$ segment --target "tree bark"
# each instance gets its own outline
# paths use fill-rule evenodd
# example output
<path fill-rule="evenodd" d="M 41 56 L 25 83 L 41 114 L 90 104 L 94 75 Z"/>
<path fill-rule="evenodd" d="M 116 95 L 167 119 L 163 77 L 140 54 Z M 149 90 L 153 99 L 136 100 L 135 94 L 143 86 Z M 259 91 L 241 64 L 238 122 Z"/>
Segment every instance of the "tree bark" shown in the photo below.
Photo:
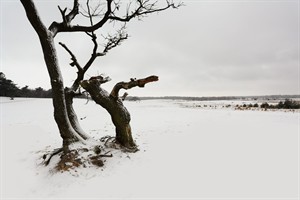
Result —
<path fill-rule="evenodd" d="M 73 90 L 69 89 L 70 88 L 65 88 L 65 97 L 67 112 L 68 113 L 68 117 L 73 128 L 84 140 L 85 138 L 85 140 L 90 138 L 81 127 L 77 116 L 75 111 L 73 107 L 73 100 L 76 95 L 74 94 Z"/>
<path fill-rule="evenodd" d="M 127 148 L 133 149 L 137 147 L 132 137 L 132 133 L 130 123 L 131 118 L 130 114 L 126 108 L 123 104 L 122 100 L 120 99 L 115 100 L 110 97 L 111 101 L 113 102 L 113 106 L 109 112 L 111 116 L 113 124 L 115 125 L 116 137 L 116 141 L 120 143 L 123 146 Z"/>

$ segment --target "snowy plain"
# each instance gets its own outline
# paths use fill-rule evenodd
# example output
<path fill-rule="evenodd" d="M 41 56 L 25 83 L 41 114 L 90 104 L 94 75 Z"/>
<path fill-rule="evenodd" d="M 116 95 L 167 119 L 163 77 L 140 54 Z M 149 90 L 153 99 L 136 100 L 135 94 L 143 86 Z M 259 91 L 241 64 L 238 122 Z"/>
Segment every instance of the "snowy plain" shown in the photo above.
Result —
<path fill-rule="evenodd" d="M 137 102 L 124 102 L 132 117 L 131 125 L 133 130 L 133 135 L 140 150 L 136 153 L 122 153 L 115 150 L 113 157 L 105 159 L 105 166 L 101 168 L 79 168 L 75 171 L 63 173 L 56 173 L 41 165 L 43 154 L 61 146 L 61 139 L 54 121 L 52 103 L 50 99 L 15 99 L 1 98 L 1 199 L 125 199 L 195 199 L 217 199 L 278 200 L 299 199 L 299 112 L 234 110 L 232 107 L 223 109 L 221 105 L 236 104 L 236 101 L 193 102 L 164 100 L 148 100 Z M 87 104 L 85 99 L 76 99 L 74 104 L 82 126 L 85 131 L 97 139 L 107 135 L 114 136 L 114 128 L 107 113 L 100 107 L 91 101 Z M 218 105 L 217 109 L 204 108 L 203 104 Z M 202 108 L 191 106 L 191 104 L 202 105 Z"/>

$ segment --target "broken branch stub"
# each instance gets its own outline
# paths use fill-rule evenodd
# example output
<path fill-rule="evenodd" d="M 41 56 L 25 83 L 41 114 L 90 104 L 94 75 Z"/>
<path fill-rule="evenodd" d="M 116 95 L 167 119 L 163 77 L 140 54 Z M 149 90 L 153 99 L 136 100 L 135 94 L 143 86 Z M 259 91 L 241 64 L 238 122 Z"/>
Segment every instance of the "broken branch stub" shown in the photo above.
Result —
<path fill-rule="evenodd" d="M 94 80 L 99 82 L 101 84 L 105 83 L 112 80 L 111 79 L 109 76 L 106 76 L 102 74 L 98 76 L 94 76 L 89 79 L 89 81 L 90 81 Z"/>
<path fill-rule="evenodd" d="M 140 79 L 132 79 L 128 82 L 120 82 L 116 84 L 110 94 L 110 96 L 115 97 L 113 98 L 117 98 L 119 97 L 119 93 L 120 89 L 130 89 L 134 87 L 144 87 L 146 83 L 154 82 L 159 80 L 159 77 L 153 75 L 146 78 Z"/>

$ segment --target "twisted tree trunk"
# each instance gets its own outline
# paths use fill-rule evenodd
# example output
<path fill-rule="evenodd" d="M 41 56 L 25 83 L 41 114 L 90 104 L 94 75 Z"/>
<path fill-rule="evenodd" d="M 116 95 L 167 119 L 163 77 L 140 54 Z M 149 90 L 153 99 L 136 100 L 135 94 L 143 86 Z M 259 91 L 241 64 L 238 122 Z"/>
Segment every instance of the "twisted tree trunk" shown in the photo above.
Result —
<path fill-rule="evenodd" d="M 101 88 L 101 84 L 111 80 L 107 77 L 97 76 L 99 77 L 93 77 L 89 80 L 82 81 L 81 86 L 90 94 L 92 99 L 98 104 L 100 105 L 108 111 L 112 119 L 113 124 L 115 125 L 116 131 L 116 141 L 121 145 L 126 148 L 136 150 L 137 146 L 134 141 L 132 137 L 132 133 L 130 125 L 130 114 L 124 105 L 121 98 L 119 98 L 119 90 L 123 88 L 124 89 L 129 89 L 136 86 L 140 87 L 144 87 L 146 83 L 147 83 L 159 80 L 157 76 L 152 76 L 142 79 L 137 80 L 133 79 L 129 82 L 121 82 L 115 85 L 110 95 L 108 92 Z"/>

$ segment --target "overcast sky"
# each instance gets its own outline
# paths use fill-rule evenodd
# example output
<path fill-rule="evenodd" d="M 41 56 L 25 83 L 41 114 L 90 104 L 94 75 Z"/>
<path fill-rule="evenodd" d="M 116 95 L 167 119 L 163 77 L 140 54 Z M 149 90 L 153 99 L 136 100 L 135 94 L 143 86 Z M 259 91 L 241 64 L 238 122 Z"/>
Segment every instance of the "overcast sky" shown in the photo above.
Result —
<path fill-rule="evenodd" d="M 205 0 L 184 0 L 185 6 L 177 10 L 170 10 L 157 14 L 151 15 L 141 21 L 136 20 L 128 24 L 127 30 L 130 36 L 122 45 L 114 49 L 105 56 L 98 59 L 87 73 L 86 78 L 104 73 L 111 77 L 112 81 L 102 86 L 110 91 L 114 84 L 120 81 L 126 81 L 134 77 L 141 78 L 151 75 L 157 75 L 161 78 L 159 82 L 149 84 L 143 89 L 135 88 L 128 91 L 131 96 L 221 96 L 244 95 L 300 94 L 299 73 L 299 0 Z M 16 0 L 1 0 L 1 70 L 20 87 L 27 85 L 32 88 L 40 86 L 46 89 L 50 88 L 49 80 L 38 38 L 28 21 L 21 3 Z M 92 44 L 88 36 L 82 33 L 62 33 L 55 38 L 56 43 L 63 42 L 73 51 L 82 65 L 86 62 L 91 53 Z M 39 12 L 47 27 L 54 21 L 61 21 L 59 11 L 57 7 L 59 1 L 52 1 L 40 0 L 36 1 Z M 63 74 L 65 86 L 70 86 L 76 75 L 76 69 L 69 66 L 70 57 L 60 46 L 56 45 L 59 56 L 59 63 Z M 67 5 L 72 8 L 72 0 L 66 0 L 59 3 L 63 7 Z M 99 38 L 108 31 L 112 31 L 111 27 L 105 27 L 103 31 L 98 32 Z"/>

